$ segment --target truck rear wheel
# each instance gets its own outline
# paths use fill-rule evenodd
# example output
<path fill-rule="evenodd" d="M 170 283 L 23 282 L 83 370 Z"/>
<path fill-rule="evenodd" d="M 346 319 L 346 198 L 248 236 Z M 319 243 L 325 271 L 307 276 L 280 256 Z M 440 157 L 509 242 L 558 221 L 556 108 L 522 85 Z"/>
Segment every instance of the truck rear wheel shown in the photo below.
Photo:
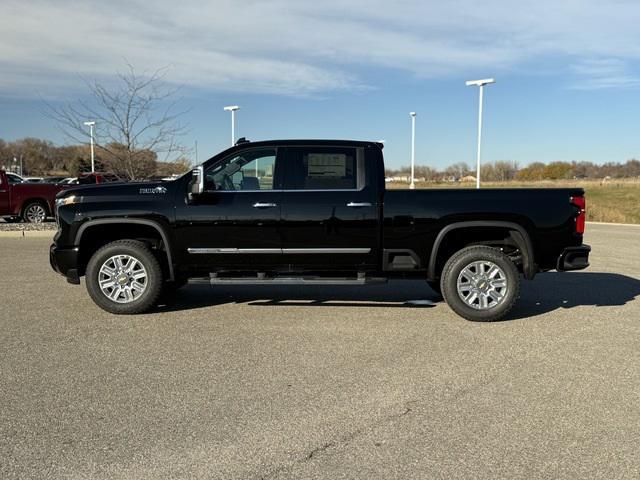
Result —
<path fill-rule="evenodd" d="M 160 295 L 163 285 L 163 276 L 161 267 L 157 259 L 144 243 L 133 240 L 118 240 L 104 246 L 94 253 L 88 263 L 86 271 L 86 284 L 89 295 L 99 307 L 111 313 L 118 314 L 134 314 L 146 312 L 155 305 Z"/>
<path fill-rule="evenodd" d="M 38 200 L 34 200 L 27 203 L 24 207 L 22 213 L 22 218 L 25 222 L 32 223 L 41 223 L 45 221 L 47 216 L 48 210 L 46 204 Z"/>
<path fill-rule="evenodd" d="M 519 273 L 515 265 L 507 255 L 494 248 L 483 246 L 473 246 L 464 248 L 453 255 L 445 264 L 441 279 L 441 287 L 444 299 L 454 312 L 466 319 L 473 321 L 495 321 L 501 319 L 512 309 L 519 295 L 520 283 Z"/>

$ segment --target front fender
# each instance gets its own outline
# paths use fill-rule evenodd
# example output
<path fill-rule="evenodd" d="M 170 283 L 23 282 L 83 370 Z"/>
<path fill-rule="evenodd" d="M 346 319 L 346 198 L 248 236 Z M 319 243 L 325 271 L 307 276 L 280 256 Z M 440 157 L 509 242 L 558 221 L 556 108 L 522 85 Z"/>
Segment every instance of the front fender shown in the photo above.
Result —
<path fill-rule="evenodd" d="M 153 228 L 159 233 L 165 247 L 167 256 L 169 271 L 169 280 L 175 280 L 173 257 L 173 248 L 171 238 L 167 229 L 161 222 L 155 220 L 138 218 L 102 218 L 87 220 L 78 227 L 73 243 L 75 247 L 79 247 L 84 233 L 92 227 L 101 225 L 112 224 L 135 224 L 148 226 Z"/>

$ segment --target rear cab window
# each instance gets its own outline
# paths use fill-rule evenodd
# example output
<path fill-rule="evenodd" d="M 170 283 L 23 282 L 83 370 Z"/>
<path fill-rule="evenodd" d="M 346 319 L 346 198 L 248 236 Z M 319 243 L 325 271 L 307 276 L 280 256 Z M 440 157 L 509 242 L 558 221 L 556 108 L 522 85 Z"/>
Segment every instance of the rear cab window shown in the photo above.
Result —
<path fill-rule="evenodd" d="M 22 180 L 17 176 L 13 174 L 6 172 L 7 182 L 9 184 L 15 184 L 22 183 Z"/>

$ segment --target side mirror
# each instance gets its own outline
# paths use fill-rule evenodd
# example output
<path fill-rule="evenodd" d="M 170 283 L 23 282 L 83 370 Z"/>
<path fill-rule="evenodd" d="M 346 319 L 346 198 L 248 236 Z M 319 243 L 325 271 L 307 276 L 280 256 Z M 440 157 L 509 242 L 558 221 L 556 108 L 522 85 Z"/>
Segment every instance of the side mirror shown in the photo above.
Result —
<path fill-rule="evenodd" d="M 192 171 L 192 179 L 189 186 L 189 196 L 192 200 L 193 197 L 203 193 L 204 189 L 204 173 L 203 166 L 199 166 Z"/>

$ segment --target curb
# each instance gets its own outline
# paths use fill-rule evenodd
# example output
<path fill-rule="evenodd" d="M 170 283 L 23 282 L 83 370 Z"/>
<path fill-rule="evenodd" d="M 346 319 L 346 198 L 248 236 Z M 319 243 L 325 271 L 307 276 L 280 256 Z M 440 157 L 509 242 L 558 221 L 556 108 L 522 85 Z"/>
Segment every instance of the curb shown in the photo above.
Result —
<path fill-rule="evenodd" d="M 55 230 L 15 230 L 13 231 L 0 231 L 0 238 L 13 238 L 36 237 L 42 238 L 47 237 L 53 238 L 56 232 Z"/>
<path fill-rule="evenodd" d="M 604 225 L 615 226 L 636 227 L 640 227 L 640 224 L 635 224 L 619 223 L 601 222 L 597 222 L 587 221 L 589 222 L 585 222 L 589 225 Z"/>

